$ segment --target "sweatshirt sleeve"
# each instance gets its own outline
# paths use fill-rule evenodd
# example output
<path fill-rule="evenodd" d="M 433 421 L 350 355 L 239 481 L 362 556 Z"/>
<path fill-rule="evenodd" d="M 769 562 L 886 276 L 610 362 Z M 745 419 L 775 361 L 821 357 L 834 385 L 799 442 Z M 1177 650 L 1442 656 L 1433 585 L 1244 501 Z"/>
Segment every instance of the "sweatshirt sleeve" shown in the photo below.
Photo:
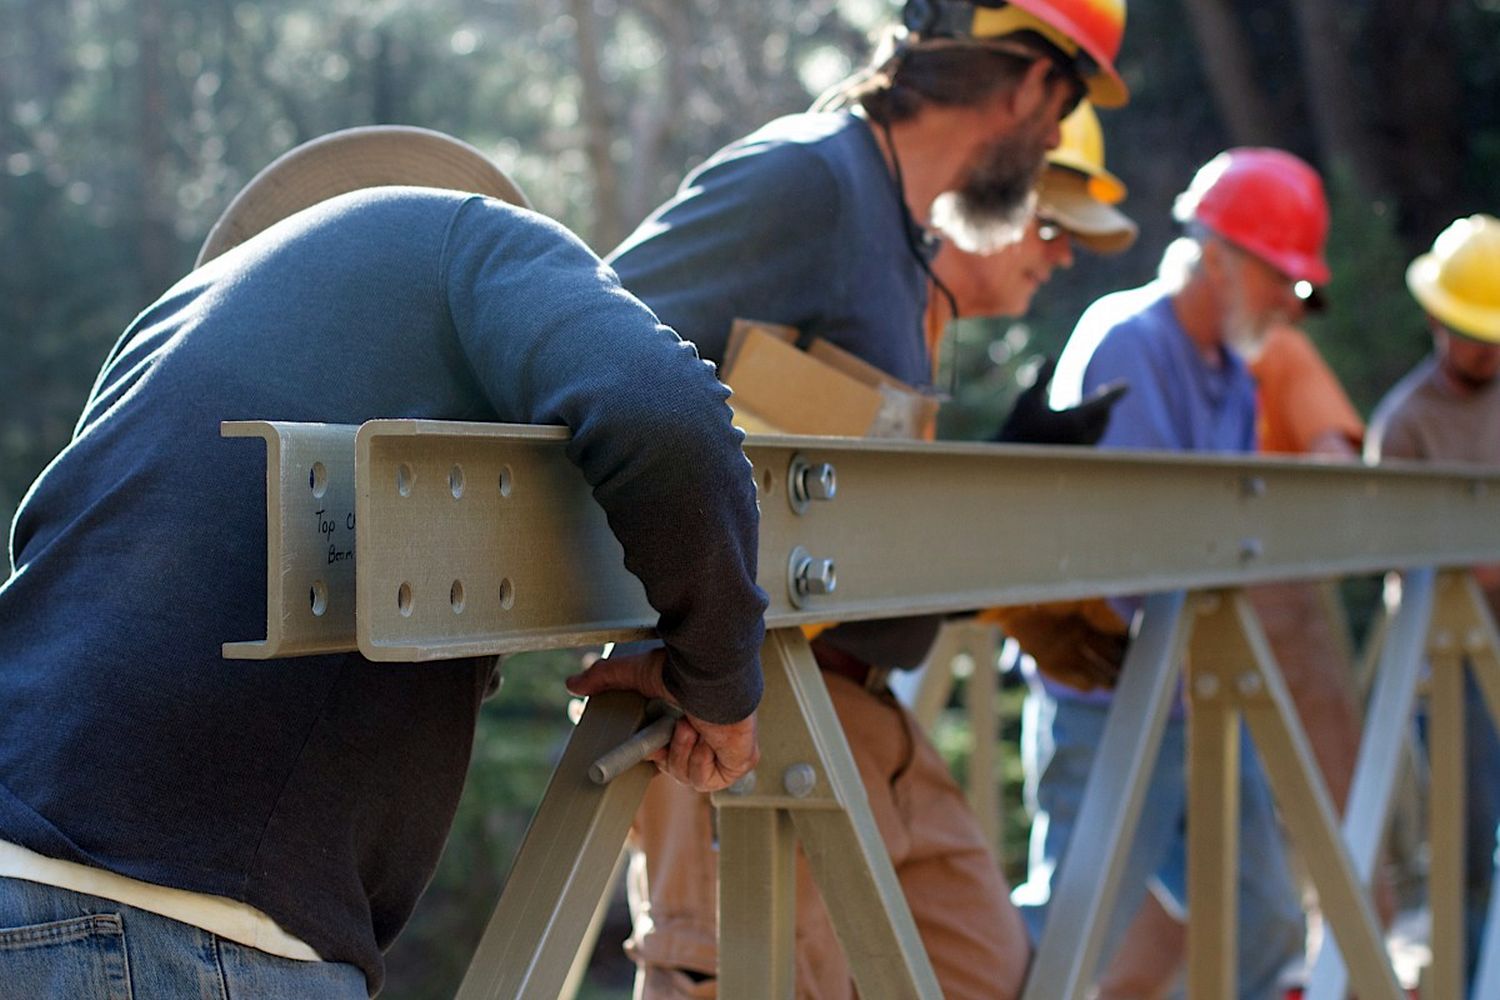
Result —
<path fill-rule="evenodd" d="M 767 597 L 755 584 L 759 516 L 752 470 L 741 450 L 742 434 L 732 427 L 727 391 L 697 354 L 620 286 L 612 271 L 568 231 L 538 215 L 478 197 L 465 203 L 454 218 L 444 255 L 444 287 L 457 336 L 481 385 L 503 420 L 564 425 L 572 432 L 567 455 L 582 471 L 623 548 L 626 568 L 642 581 L 667 651 L 666 684 L 687 712 L 712 722 L 737 722 L 755 709 L 762 689 L 758 659 Z"/>

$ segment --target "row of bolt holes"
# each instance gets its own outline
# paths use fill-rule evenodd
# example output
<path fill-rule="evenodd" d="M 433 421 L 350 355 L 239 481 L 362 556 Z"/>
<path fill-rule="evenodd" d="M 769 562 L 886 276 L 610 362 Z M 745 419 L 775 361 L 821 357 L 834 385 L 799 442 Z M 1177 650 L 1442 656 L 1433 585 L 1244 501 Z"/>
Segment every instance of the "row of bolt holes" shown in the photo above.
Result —
<path fill-rule="evenodd" d="M 315 580 L 310 590 L 310 603 L 312 614 L 316 617 L 321 617 L 327 611 L 327 587 L 323 580 Z M 410 582 L 403 582 L 398 589 L 397 606 L 401 616 L 408 617 L 412 614 L 414 601 L 412 588 Z M 462 613 L 466 604 L 465 589 L 461 580 L 454 580 L 450 586 L 449 601 L 454 614 Z M 502 578 L 499 589 L 499 601 L 502 609 L 509 610 L 514 606 L 514 587 L 509 578 Z"/>
<path fill-rule="evenodd" d="M 396 488 L 400 496 L 407 497 L 411 495 L 415 481 L 415 474 L 409 465 L 401 464 L 396 471 Z M 462 498 L 465 488 L 465 475 L 461 466 L 455 464 L 450 470 L 448 478 L 449 489 L 454 499 Z M 498 474 L 497 481 L 498 492 L 503 497 L 510 496 L 512 488 L 512 473 L 509 466 L 502 466 Z"/>
<path fill-rule="evenodd" d="M 403 497 L 410 497 L 415 481 L 415 475 L 411 467 L 403 463 L 397 468 L 396 483 L 397 491 Z M 401 615 L 409 617 L 413 610 L 413 591 L 410 582 L 403 582 L 398 589 L 397 606 Z M 465 475 L 461 466 L 455 464 L 450 470 L 448 480 L 449 489 L 455 500 L 461 498 L 465 488 Z M 461 613 L 465 606 L 465 589 L 461 580 L 454 580 L 450 586 L 449 603 L 455 615 Z M 502 609 L 509 610 L 514 605 L 514 586 L 508 578 L 503 578 L 500 583 L 499 598 Z M 498 475 L 497 483 L 499 494 L 503 497 L 510 496 L 512 485 L 512 474 L 509 466 L 502 466 Z"/>
<path fill-rule="evenodd" d="M 320 617 L 327 611 L 327 589 L 324 581 L 316 580 L 310 589 L 310 607 L 314 617 Z M 319 462 L 312 465 L 309 474 L 309 486 L 314 498 L 323 498 L 327 488 L 327 475 L 325 466 Z M 415 479 L 412 469 L 404 463 L 398 467 L 396 480 L 397 492 L 404 497 L 410 496 Z M 410 617 L 413 609 L 413 591 L 409 582 L 403 582 L 398 589 L 397 604 L 400 614 Z M 465 606 L 465 589 L 461 580 L 454 580 L 450 587 L 449 601 L 454 614 L 462 613 Z M 465 477 L 461 466 L 454 465 L 449 472 L 449 489 L 456 500 L 464 493 Z M 503 578 L 500 583 L 499 598 L 502 609 L 510 610 L 514 603 L 514 587 L 509 578 Z M 509 466 L 503 466 L 498 474 L 497 487 L 502 498 L 511 494 L 512 474 Z"/>

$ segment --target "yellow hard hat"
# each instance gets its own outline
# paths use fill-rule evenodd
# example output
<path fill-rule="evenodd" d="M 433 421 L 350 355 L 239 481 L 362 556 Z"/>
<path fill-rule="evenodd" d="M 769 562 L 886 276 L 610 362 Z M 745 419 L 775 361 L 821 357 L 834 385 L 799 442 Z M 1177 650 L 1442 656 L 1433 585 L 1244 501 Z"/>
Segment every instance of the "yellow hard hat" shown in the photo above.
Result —
<path fill-rule="evenodd" d="M 1129 248 L 1135 241 L 1138 231 L 1136 224 L 1115 206 L 1126 197 L 1125 185 L 1106 170 L 1102 130 L 1095 112 L 1087 101 L 1061 122 L 1061 144 L 1047 155 L 1048 166 L 1038 187 L 1038 213 L 1057 223 L 1079 244 L 1097 253 L 1114 254 Z"/>
<path fill-rule="evenodd" d="M 1105 168 L 1105 153 L 1102 129 L 1096 112 L 1088 101 L 1084 101 L 1060 123 L 1061 140 L 1059 146 L 1046 155 L 1050 164 L 1071 168 L 1085 175 L 1089 180 L 1089 193 L 1103 203 L 1113 205 L 1123 201 L 1127 193 L 1125 185 Z"/>
<path fill-rule="evenodd" d="M 1455 332 L 1489 342 L 1500 343 L 1500 219 L 1484 214 L 1476 214 L 1455 221 L 1438 236 L 1431 251 L 1413 261 L 1406 273 L 1408 287 L 1416 299 L 1430 315 Z"/>

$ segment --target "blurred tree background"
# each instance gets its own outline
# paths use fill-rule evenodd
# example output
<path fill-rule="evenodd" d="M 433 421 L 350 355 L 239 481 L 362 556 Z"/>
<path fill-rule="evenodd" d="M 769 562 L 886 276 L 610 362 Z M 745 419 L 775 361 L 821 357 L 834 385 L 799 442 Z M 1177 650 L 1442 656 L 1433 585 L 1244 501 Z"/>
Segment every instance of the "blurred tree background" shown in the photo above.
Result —
<path fill-rule="evenodd" d="M 7 523 L 31 479 L 66 442 L 94 374 L 118 330 L 189 268 L 213 220 L 254 172 L 294 145 L 338 128 L 371 123 L 417 124 L 460 136 L 496 158 L 543 212 L 560 219 L 605 253 L 676 186 L 683 173 L 722 145 L 777 115 L 800 110 L 863 57 L 869 33 L 895 14 L 889 0 L 250 0 L 0 0 L 0 517 Z M 1500 209 L 1500 0 L 1135 0 L 1121 65 L 1136 97 L 1128 108 L 1104 116 L 1111 166 L 1132 188 L 1126 207 L 1142 225 L 1139 244 L 1121 258 L 1086 258 L 1054 280 L 1025 322 L 963 322 L 956 354 L 960 393 L 943 418 L 950 437 L 980 436 L 993 429 L 1034 359 L 1059 350 L 1079 312 L 1098 294 L 1147 281 L 1173 232 L 1169 204 L 1197 166 L 1228 144 L 1274 144 L 1293 149 L 1325 170 L 1334 205 L 1330 310 L 1309 324 L 1363 411 L 1428 349 L 1420 318 L 1403 287 L 1403 267 L 1455 215 Z M 450 996 L 565 732 L 559 678 L 577 659 L 555 654 L 509 664 L 505 692 L 486 707 L 469 788 L 442 871 L 391 959 L 390 998 Z M 962 759 L 963 735 L 943 731 L 940 743 Z M 1010 839 L 1005 863 L 1015 874 L 1021 844 Z M 594 995 L 611 995 L 607 969 Z"/>

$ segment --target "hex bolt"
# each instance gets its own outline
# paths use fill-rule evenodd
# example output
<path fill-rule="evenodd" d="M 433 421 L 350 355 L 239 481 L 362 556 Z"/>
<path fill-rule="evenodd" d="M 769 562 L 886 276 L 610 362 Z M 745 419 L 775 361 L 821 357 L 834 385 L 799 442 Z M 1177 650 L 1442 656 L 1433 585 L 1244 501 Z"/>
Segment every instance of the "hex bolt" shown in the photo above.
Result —
<path fill-rule="evenodd" d="M 1261 692 L 1263 685 L 1261 677 L 1253 672 L 1244 672 L 1237 678 L 1236 687 L 1240 695 L 1247 697 L 1254 697 Z"/>
<path fill-rule="evenodd" d="M 811 463 L 799 455 L 794 455 L 790 462 L 787 479 L 788 497 L 793 510 L 799 514 L 805 513 L 811 501 L 832 501 L 837 492 L 837 477 L 835 467 L 830 463 Z"/>
<path fill-rule="evenodd" d="M 825 595 L 834 592 L 837 584 L 836 569 L 834 561 L 830 559 L 822 559 L 806 558 L 799 567 L 796 578 L 798 591 L 802 596 Z"/>
<path fill-rule="evenodd" d="M 1241 496 L 1248 498 L 1264 496 L 1267 490 L 1266 483 L 1263 477 L 1255 475 L 1248 475 L 1241 478 Z"/>
<path fill-rule="evenodd" d="M 810 764 L 804 763 L 796 763 L 788 767 L 784 772 L 782 781 L 785 792 L 792 797 L 799 799 L 806 798 L 815 789 L 817 782 L 816 772 Z"/>
<path fill-rule="evenodd" d="M 1239 554 L 1241 561 L 1252 561 L 1259 558 L 1263 553 L 1263 544 L 1259 538 L 1251 537 L 1242 538 L 1239 544 Z"/>
<path fill-rule="evenodd" d="M 1218 676 L 1211 674 L 1205 674 L 1196 678 L 1193 686 L 1194 694 L 1198 697 L 1206 700 L 1216 698 L 1219 692 L 1220 686 Z"/>
<path fill-rule="evenodd" d="M 1478 654 L 1485 651 L 1487 644 L 1485 633 L 1482 629 L 1475 628 L 1468 631 L 1465 638 L 1465 651 L 1472 654 Z"/>
<path fill-rule="evenodd" d="M 1441 629 L 1434 632 L 1431 638 L 1431 645 L 1433 649 L 1444 651 L 1452 649 L 1455 645 L 1453 633 L 1445 629 Z"/>
<path fill-rule="evenodd" d="M 815 500 L 832 500 L 837 494 L 837 479 L 835 467 L 829 463 L 818 463 L 803 470 L 800 487 L 808 499 Z"/>

